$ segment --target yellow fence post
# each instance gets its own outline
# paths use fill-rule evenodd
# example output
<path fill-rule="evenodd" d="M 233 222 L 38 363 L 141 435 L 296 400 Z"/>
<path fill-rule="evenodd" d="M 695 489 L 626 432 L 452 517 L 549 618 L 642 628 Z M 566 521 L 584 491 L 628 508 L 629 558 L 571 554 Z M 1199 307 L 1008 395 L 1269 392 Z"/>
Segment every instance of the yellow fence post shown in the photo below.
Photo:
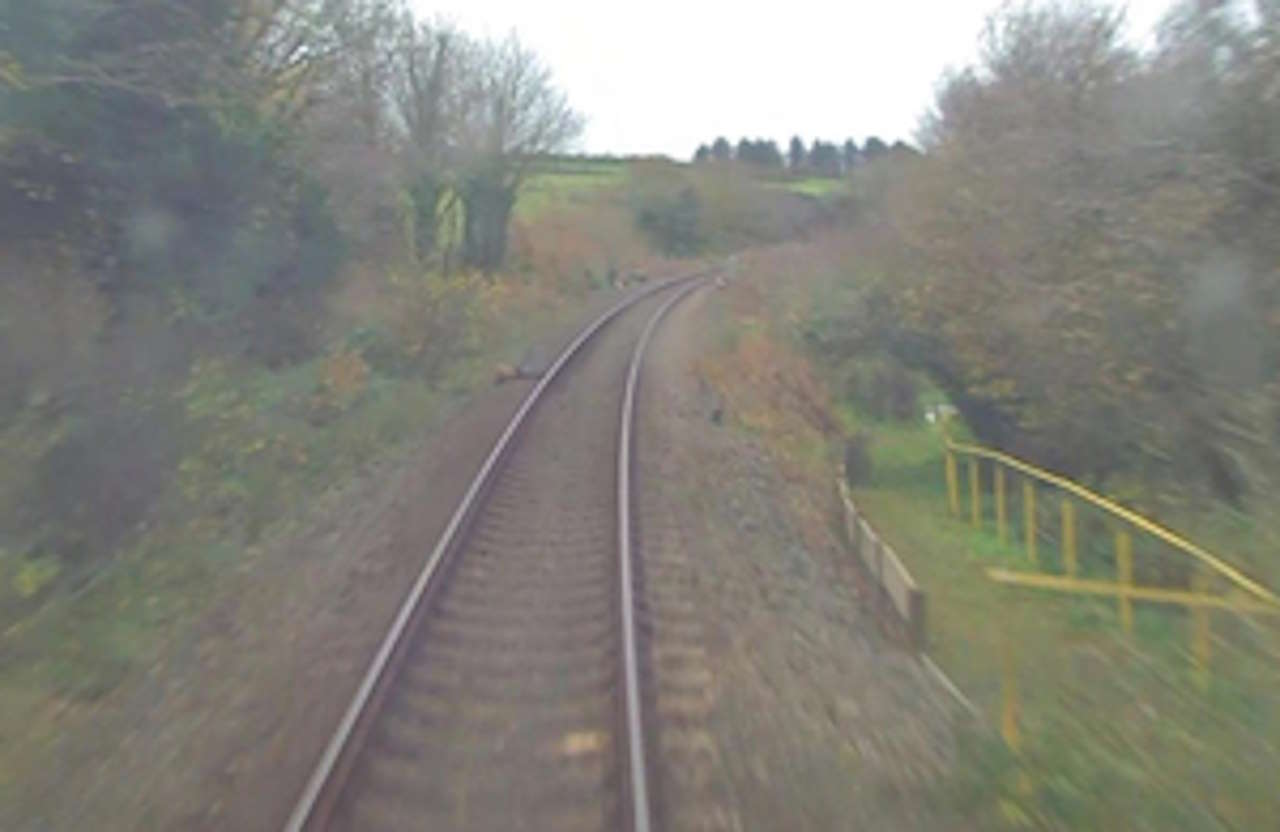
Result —
<path fill-rule="evenodd" d="M 1196 681 L 1201 690 L 1207 692 L 1210 680 L 1209 666 L 1211 657 L 1210 610 L 1207 606 L 1197 605 L 1192 608 L 1193 631 L 1192 636 L 1192 651 L 1195 664 Z M 1206 571 L 1202 568 L 1198 568 L 1192 578 L 1192 590 L 1197 594 L 1207 594 L 1209 580 Z"/>
<path fill-rule="evenodd" d="M 1034 485 L 1028 477 L 1023 479 L 1023 500 L 1025 543 L 1028 557 L 1031 563 L 1038 566 L 1038 558 L 1036 546 L 1036 514 Z"/>
<path fill-rule="evenodd" d="M 954 453 L 948 450 L 945 459 L 945 473 L 949 507 L 953 516 L 958 516 L 960 512 L 958 486 L 957 465 Z"/>
<path fill-rule="evenodd" d="M 979 460 L 975 457 L 969 457 L 969 484 L 971 499 L 971 522 L 974 528 L 981 528 L 981 497 L 979 489 Z"/>
<path fill-rule="evenodd" d="M 1003 466 L 997 461 L 994 465 L 994 481 L 997 529 L 999 541 L 1003 545 L 1007 543 L 1007 515 L 1005 485 L 1005 472 Z"/>
<path fill-rule="evenodd" d="M 1010 751 L 1018 753 L 1021 747 L 1019 690 L 1011 635 L 1006 634 L 1003 641 L 1001 735 Z"/>
<path fill-rule="evenodd" d="M 1076 541 L 1075 507 L 1073 502 L 1067 498 L 1063 498 L 1061 505 L 1062 531 L 1062 550 L 1066 574 L 1070 577 L 1076 577 L 1078 569 Z"/>
<path fill-rule="evenodd" d="M 1127 531 L 1117 531 L 1115 537 L 1115 549 L 1117 565 L 1117 579 L 1122 588 L 1119 597 L 1119 611 L 1122 628 L 1126 636 L 1131 636 L 1133 631 L 1133 620 L 1132 601 L 1125 590 L 1133 585 L 1133 570 L 1132 539 Z"/>

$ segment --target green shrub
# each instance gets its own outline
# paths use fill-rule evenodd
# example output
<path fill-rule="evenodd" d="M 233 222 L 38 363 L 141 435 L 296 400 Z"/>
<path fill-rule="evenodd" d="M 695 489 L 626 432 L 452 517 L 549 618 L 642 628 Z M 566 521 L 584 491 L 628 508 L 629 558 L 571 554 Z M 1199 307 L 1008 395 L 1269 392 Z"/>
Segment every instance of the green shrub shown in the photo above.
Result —
<path fill-rule="evenodd" d="M 13 590 L 23 599 L 29 599 L 37 595 L 54 581 L 62 571 L 62 564 L 56 557 L 45 555 L 23 558 L 15 570 L 11 581 Z"/>
<path fill-rule="evenodd" d="M 666 254 L 676 256 L 689 256 L 697 253 L 703 246 L 705 241 L 702 229 L 702 208 L 699 196 L 692 186 L 686 185 L 674 191 L 658 190 L 637 196 L 633 208 L 637 226 L 659 250 Z"/>

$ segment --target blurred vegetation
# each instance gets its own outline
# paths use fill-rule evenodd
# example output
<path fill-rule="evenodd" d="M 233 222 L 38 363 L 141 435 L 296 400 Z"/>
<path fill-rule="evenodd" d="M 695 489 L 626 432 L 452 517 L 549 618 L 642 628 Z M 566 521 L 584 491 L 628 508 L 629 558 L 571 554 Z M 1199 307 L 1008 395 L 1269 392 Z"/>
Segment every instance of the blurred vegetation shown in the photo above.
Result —
<path fill-rule="evenodd" d="M 428 429 L 548 327 L 562 327 L 586 305 L 588 289 L 579 268 L 570 284 L 557 272 L 505 273 L 511 208 L 541 155 L 562 148 L 579 123 L 536 56 L 512 39 L 495 44 L 414 19 L 398 0 L 59 0 L 0 0 L 0 698 L 7 738 L 44 736 L 51 701 L 75 702 L 107 695 L 209 601 L 220 576 L 252 564 L 268 538 L 295 521 L 308 500 Z M 0 784 L 12 784 L 24 745 L 15 740 L 0 759 Z M 601 250 L 635 235 L 620 221 L 598 231 Z M 521 255 L 541 259 L 549 241 L 532 239 Z M 648 252 L 634 244 L 620 255 L 637 259 Z"/>
<path fill-rule="evenodd" d="M 845 432 L 870 448 L 870 474 L 854 492 L 859 505 L 929 593 L 929 650 L 985 715 L 985 723 L 962 735 L 955 775 L 938 796 L 985 828 L 1112 829 L 1266 829 L 1280 812 L 1269 774 L 1280 760 L 1280 635 L 1272 618 L 1213 613 L 1211 680 L 1203 692 L 1192 667 L 1190 617 L 1179 608 L 1136 604 L 1136 637 L 1123 637 L 1114 602 L 1003 588 L 985 578 L 985 567 L 1031 568 L 1021 548 L 1019 489 L 1010 491 L 1011 544 L 995 539 L 992 494 L 984 495 L 985 529 L 947 515 L 939 431 L 922 418 L 927 405 L 954 404 L 964 433 L 1074 478 L 1162 522 L 1273 587 L 1280 586 L 1274 489 L 1280 443 L 1280 302 L 1276 128 L 1280 17 L 1273 3 L 1259 3 L 1251 16 L 1228 4 L 1184 4 L 1174 9 L 1145 54 L 1125 47 L 1117 13 L 1093 6 L 1013 5 L 991 19 L 978 66 L 947 78 L 920 138 L 926 154 L 861 166 L 851 181 L 856 220 L 812 268 L 808 310 L 786 313 L 831 387 Z M 1139 535 L 1134 544 L 1137 580 L 1185 590 L 1194 571 L 1183 557 Z M 1078 521 L 1081 568 L 1086 577 L 1114 578 L 1113 525 L 1083 509 Z M 997 735 L 1006 651 L 1012 651 L 1022 695 L 1023 751 L 1013 755 Z M 1041 569 L 1061 574 L 1056 496 L 1038 500 Z"/>
<path fill-rule="evenodd" d="M 984 714 L 985 724 L 962 732 L 953 778 L 939 785 L 939 797 L 974 818 L 979 828 L 1174 830 L 1265 828 L 1280 809 L 1269 775 L 1280 760 L 1280 721 L 1274 621 L 1213 614 L 1214 651 L 1208 692 L 1199 689 L 1190 652 L 1191 620 L 1180 608 L 1137 605 L 1134 639 L 1123 636 L 1114 602 L 1004 588 L 988 580 L 982 570 L 990 565 L 1027 571 L 1030 567 L 1020 547 L 1022 507 L 1015 489 L 1010 495 L 1011 544 L 997 540 L 989 493 L 982 532 L 947 513 L 939 428 L 921 421 L 884 423 L 850 406 L 846 415 L 871 436 L 874 473 L 870 482 L 854 491 L 857 503 L 908 564 L 929 595 L 929 651 Z M 1112 580 L 1111 527 L 1099 517 L 1080 516 L 1080 564 L 1085 575 Z M 999 737 L 1004 661 L 1012 653 L 1021 701 L 1022 752 L 1013 755 Z M 1229 551 L 1263 550 L 1276 538 L 1239 527 L 1232 532 L 1197 529 L 1197 542 Z M 1136 553 L 1140 581 L 1179 562 L 1177 555 L 1138 539 Z M 1062 570 L 1055 534 L 1040 541 L 1041 569 Z M 1056 532 L 1057 501 L 1041 494 L 1041 529 Z"/>
<path fill-rule="evenodd" d="M 1256 16 L 1239 15 L 1229 4 L 1183 4 L 1170 13 L 1152 50 L 1138 54 L 1125 44 L 1118 12 L 1086 5 L 1013 6 L 991 19 L 976 66 L 947 77 L 920 137 L 926 154 L 858 169 L 853 189 L 866 244 L 861 303 L 819 323 L 813 335 L 835 350 L 884 349 L 905 365 L 921 370 L 952 399 L 979 438 L 1095 484 L 1129 479 L 1149 503 L 1184 495 L 1210 495 L 1243 507 L 1273 491 L 1280 431 L 1280 240 L 1280 162 L 1276 142 L 1280 104 L 1274 79 L 1280 63 L 1280 16 L 1272 3 L 1261 3 Z"/>
<path fill-rule="evenodd" d="M 814 278 L 804 292 L 779 288 L 766 304 L 804 342 L 832 392 L 844 432 L 872 457 L 854 499 L 929 592 L 929 650 L 985 715 L 985 723 L 962 735 L 955 775 L 938 795 L 983 828 L 1116 829 L 1266 829 L 1280 811 L 1269 775 L 1280 761 L 1279 634 L 1272 618 L 1213 613 L 1211 676 L 1206 693 L 1192 668 L 1190 618 L 1181 608 L 1137 605 L 1135 638 L 1124 638 L 1113 602 L 1002 588 L 985 578 L 984 567 L 1031 568 L 1020 548 L 1020 489 L 1010 491 L 1011 544 L 995 539 L 992 494 L 984 495 L 985 529 L 947 515 L 939 429 L 923 419 L 926 407 L 954 403 L 964 433 L 1075 478 L 1177 530 L 1273 587 L 1280 586 L 1274 491 L 1280 428 L 1277 249 L 1276 63 L 1280 16 L 1265 2 L 1252 17 L 1223 4 L 1187 4 L 1172 11 L 1152 49 L 1141 55 L 1124 46 L 1117 14 L 1092 6 L 1011 6 L 991 20 L 979 66 L 947 79 L 921 137 L 926 154 L 860 166 L 851 178 L 855 223 L 800 261 Z M 1187 589 L 1193 570 L 1182 556 L 1138 535 L 1134 551 L 1138 581 Z M 1087 577 L 1114 578 L 1113 525 L 1081 509 L 1078 521 L 1081 570 Z M 1023 751 L 1013 755 L 998 737 L 1003 663 L 1012 650 L 1022 695 Z M 1038 500 L 1041 569 L 1061 573 L 1056 496 Z"/>
<path fill-rule="evenodd" d="M 950 403 L 924 371 L 912 368 L 885 350 L 851 348 L 823 326 L 877 314 L 865 305 L 864 287 L 880 268 L 871 236 L 860 230 L 823 235 L 814 243 L 780 246 L 741 257 L 738 276 L 714 312 L 721 341 L 699 364 L 700 375 L 715 392 L 727 423 L 762 439 L 796 487 L 782 497 L 794 505 L 818 495 L 814 528 L 828 529 L 831 480 L 842 457 L 855 459 L 854 498 L 863 513 L 906 563 L 928 594 L 928 650 L 982 713 L 982 720 L 959 730 L 956 762 L 933 796 L 940 808 L 978 829 L 1265 829 L 1280 809 L 1271 781 L 1280 756 L 1280 632 L 1273 617 L 1243 618 L 1220 612 L 1212 614 L 1213 651 L 1208 691 L 1201 690 L 1191 655 L 1192 621 L 1180 608 L 1136 604 L 1134 639 L 1124 637 L 1114 601 L 1005 588 L 987 579 L 984 568 L 1031 569 L 1022 550 L 1020 487 L 1011 479 L 1009 543 L 1000 543 L 995 532 L 993 495 L 983 494 L 984 528 L 977 532 L 968 524 L 966 469 L 960 469 L 965 515 L 954 519 L 947 508 L 939 411 Z M 1272 586 L 1280 585 L 1280 564 L 1273 558 L 1280 531 L 1269 513 L 1250 514 L 1207 500 L 1169 520 L 1192 540 L 1243 565 Z M 1099 512 L 1077 506 L 1079 564 L 1083 577 L 1114 579 L 1113 525 Z M 1185 557 L 1139 534 L 1134 541 L 1135 573 L 1139 582 L 1183 586 L 1191 571 Z M 1011 754 L 999 736 L 1004 658 L 1012 650 L 1021 694 L 1022 753 Z M 1057 495 L 1045 490 L 1037 501 L 1040 569 L 1062 573 Z M 967 426 L 958 421 L 951 432 L 971 440 Z"/>
<path fill-rule="evenodd" d="M 536 57 L 515 41 L 476 41 L 446 24 L 415 21 L 397 0 L 60 0 L 52 3 L 0 2 L 0 710 L 0 732 L 13 739 L 0 756 L 0 788 L 20 782 L 25 758 L 56 734 L 58 707 L 104 698 L 151 661 L 210 602 L 225 575 L 252 569 L 301 519 L 312 500 L 436 426 L 503 363 L 583 315 L 594 295 L 672 266 L 660 253 L 688 255 L 797 234 L 818 215 L 810 201 L 765 189 L 738 170 L 725 182 L 704 181 L 669 163 L 556 157 L 579 123 Z M 664 182 L 690 179 L 702 206 L 694 247 L 655 245 L 636 223 L 635 196 L 651 173 Z M 745 193 L 750 210 L 730 204 Z"/>

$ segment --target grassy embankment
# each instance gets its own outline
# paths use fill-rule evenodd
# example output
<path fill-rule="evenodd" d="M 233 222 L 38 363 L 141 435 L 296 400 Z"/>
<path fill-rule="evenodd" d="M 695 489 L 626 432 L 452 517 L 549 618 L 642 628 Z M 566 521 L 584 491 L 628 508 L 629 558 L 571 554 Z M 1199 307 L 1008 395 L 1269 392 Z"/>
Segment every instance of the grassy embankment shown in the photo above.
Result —
<path fill-rule="evenodd" d="M 629 168 L 625 161 L 587 161 L 565 160 L 542 162 L 523 186 L 515 210 L 516 220 L 533 220 L 567 204 L 588 204 L 599 201 L 600 192 L 619 189 L 626 184 Z"/>
<path fill-rule="evenodd" d="M 1115 601 L 1002 587 L 985 576 L 987 567 L 1035 570 L 1025 550 L 1020 479 L 1007 477 L 1009 532 L 1004 543 L 997 537 L 991 469 L 982 468 L 982 528 L 971 527 L 967 467 L 960 465 L 961 517 L 951 517 L 946 504 L 941 426 L 921 419 L 923 406 L 946 401 L 922 379 L 915 379 L 924 392 L 915 419 L 899 422 L 871 418 L 845 399 L 837 407 L 847 432 L 863 431 L 871 438 L 871 481 L 854 490 L 856 502 L 902 556 L 929 594 L 928 650 L 986 714 L 992 727 L 1000 725 L 1005 664 L 1011 661 L 1020 695 L 1021 758 L 1014 758 L 991 733 L 969 736 L 953 796 L 997 823 L 1058 828 L 1157 829 L 1262 828 L 1280 812 L 1270 773 L 1280 761 L 1280 679 L 1275 660 L 1280 643 L 1272 620 L 1242 620 L 1223 613 L 1213 614 L 1214 654 L 1208 691 L 1200 691 L 1191 658 L 1191 619 L 1181 608 L 1136 604 L 1134 638 L 1123 637 Z M 1190 517 L 1164 518 L 1174 528 L 1276 584 L 1266 557 L 1278 535 L 1261 520 L 1215 506 Z M 1096 510 L 1077 505 L 1081 575 L 1113 581 L 1115 523 Z M 1061 575 L 1060 492 L 1037 490 L 1038 569 Z M 1138 582 L 1156 583 L 1187 572 L 1188 558 L 1139 534 L 1133 539 Z M 827 377 L 836 380 L 850 367 L 827 364 Z"/>
<path fill-rule="evenodd" d="M 1272 781 L 1280 755 L 1278 644 L 1273 622 L 1214 613 L 1212 673 L 1207 692 L 1201 690 L 1191 659 L 1191 618 L 1181 609 L 1136 604 L 1134 638 L 1122 636 L 1115 602 L 1000 587 L 985 576 L 987 566 L 1031 570 L 1023 545 L 1021 481 L 1009 476 L 1008 541 L 997 539 L 989 469 L 983 469 L 983 528 L 974 530 L 968 520 L 967 468 L 960 467 L 962 517 L 951 517 L 946 504 L 941 429 L 922 418 L 926 407 L 946 402 L 922 377 L 909 379 L 919 396 L 911 419 L 873 418 L 864 403 L 881 365 L 876 357 L 819 354 L 810 349 L 813 323 L 853 300 L 854 250 L 825 244 L 787 247 L 742 267 L 756 300 L 738 314 L 727 372 L 760 376 L 759 386 L 791 397 L 760 414 L 759 396 L 734 402 L 738 420 L 765 435 L 806 481 L 817 467 L 835 471 L 845 437 L 860 433 L 870 438 L 872 476 L 853 493 L 862 510 L 908 564 L 929 595 L 928 650 L 983 712 L 984 720 L 961 736 L 961 754 L 952 779 L 939 785 L 938 797 L 985 828 L 1194 829 L 1265 828 L 1280 812 Z M 1278 533 L 1265 521 L 1215 507 L 1196 515 L 1162 520 L 1276 585 L 1267 560 Z M 1077 507 L 1082 575 L 1102 580 L 1114 577 L 1113 526 L 1092 510 Z M 1039 568 L 1051 572 L 1063 571 L 1058 541 L 1060 495 L 1045 489 L 1038 492 Z M 1021 753 L 1011 754 L 1000 739 L 1003 671 L 1011 657 L 1020 694 Z M 1134 542 L 1137 580 L 1151 582 L 1186 573 L 1173 565 L 1182 557 L 1137 535 Z M 825 451 L 818 446 L 828 419 Z"/>
<path fill-rule="evenodd" d="M 1222 613 L 1214 614 L 1214 653 L 1208 692 L 1199 690 L 1190 655 L 1191 618 L 1178 608 L 1136 605 L 1133 641 L 1122 636 L 1115 602 L 1001 587 L 985 577 L 987 567 L 1033 570 L 1023 549 L 1020 496 L 1011 491 L 1009 542 L 1001 543 L 995 532 L 991 493 L 984 494 L 984 528 L 978 531 L 946 510 L 941 431 L 931 424 L 880 424 L 852 414 L 847 418 L 872 435 L 873 478 L 854 493 L 860 507 L 908 563 L 929 594 L 929 650 L 997 726 L 1001 714 L 1004 661 L 1011 654 L 1021 699 L 1023 760 L 1014 760 L 993 738 L 972 737 L 970 765 L 960 795 L 997 808 L 1004 819 L 1058 827 L 1136 829 L 1261 828 L 1280 808 L 1268 781 L 1280 754 L 1276 702 L 1275 633 L 1266 622 L 1242 622 Z M 1114 577 L 1110 528 L 1100 517 L 1081 519 L 1081 557 L 1085 576 L 1108 581 Z M 1063 572 L 1055 518 L 1058 502 L 1040 491 L 1038 558 L 1042 570 Z M 1219 525 L 1219 533 L 1200 535 L 1231 552 L 1256 544 L 1248 520 L 1217 515 L 1203 521 Z M 1179 557 L 1137 541 L 1139 561 Z M 1030 792 L 1014 785 L 1021 769 L 1030 772 Z"/>

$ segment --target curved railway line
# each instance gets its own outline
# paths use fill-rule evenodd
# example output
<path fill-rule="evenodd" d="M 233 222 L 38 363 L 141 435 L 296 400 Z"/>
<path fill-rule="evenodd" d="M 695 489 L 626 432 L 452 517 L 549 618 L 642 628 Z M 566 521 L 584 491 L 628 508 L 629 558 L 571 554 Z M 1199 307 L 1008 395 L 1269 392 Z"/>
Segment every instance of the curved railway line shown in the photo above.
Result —
<path fill-rule="evenodd" d="M 633 416 L 645 348 L 666 312 L 705 281 L 706 273 L 659 283 L 622 301 L 585 328 L 534 386 L 481 467 L 405 600 L 296 806 L 285 830 L 525 829 L 649 831 L 652 809 L 644 737 L 653 733 L 643 719 L 644 661 L 638 641 L 631 489 Z"/>

